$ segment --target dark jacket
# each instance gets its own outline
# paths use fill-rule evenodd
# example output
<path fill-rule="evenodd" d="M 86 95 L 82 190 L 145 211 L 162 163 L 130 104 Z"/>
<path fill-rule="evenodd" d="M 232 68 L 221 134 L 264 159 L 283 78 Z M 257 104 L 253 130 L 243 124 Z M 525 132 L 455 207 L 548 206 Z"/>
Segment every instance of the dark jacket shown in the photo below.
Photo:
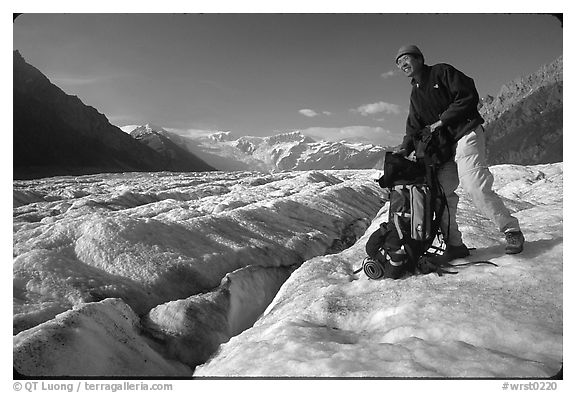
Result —
<path fill-rule="evenodd" d="M 412 90 L 410 100 L 410 108 L 406 126 L 406 133 L 402 145 L 408 152 L 414 151 L 414 144 L 413 140 L 421 131 L 425 127 L 441 120 L 455 142 L 470 131 L 484 122 L 478 111 L 479 96 L 472 79 L 449 64 L 437 64 L 433 66 L 424 65 L 422 76 L 419 83 L 412 79 Z"/>

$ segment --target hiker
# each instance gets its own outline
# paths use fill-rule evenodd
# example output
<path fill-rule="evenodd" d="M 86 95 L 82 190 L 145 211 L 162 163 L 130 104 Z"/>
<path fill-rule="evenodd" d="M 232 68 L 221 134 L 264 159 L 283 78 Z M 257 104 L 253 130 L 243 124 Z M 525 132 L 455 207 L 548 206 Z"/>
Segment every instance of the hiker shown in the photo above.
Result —
<path fill-rule="evenodd" d="M 484 120 L 478 111 L 479 96 L 473 80 L 449 64 L 426 65 L 423 54 L 416 45 L 406 45 L 399 49 L 396 56 L 396 64 L 403 74 L 411 79 L 412 89 L 410 99 L 410 107 L 406 125 L 406 134 L 401 145 L 394 152 L 408 157 L 415 149 L 414 140 L 427 126 L 432 135 L 443 127 L 451 139 L 452 148 L 451 158 L 440 166 L 437 171 L 438 179 L 444 190 L 447 200 L 448 209 L 442 217 L 442 231 L 445 236 L 448 232 L 445 255 L 447 260 L 469 256 L 469 251 L 462 241 L 462 237 L 456 222 L 456 212 L 459 198 L 455 191 L 460 183 L 475 205 L 483 215 L 491 219 L 505 235 L 507 244 L 505 250 L 507 254 L 520 253 L 523 249 L 524 237 L 520 229 L 518 220 L 512 216 L 498 195 L 492 190 L 493 176 L 488 167 L 485 149 Z"/>

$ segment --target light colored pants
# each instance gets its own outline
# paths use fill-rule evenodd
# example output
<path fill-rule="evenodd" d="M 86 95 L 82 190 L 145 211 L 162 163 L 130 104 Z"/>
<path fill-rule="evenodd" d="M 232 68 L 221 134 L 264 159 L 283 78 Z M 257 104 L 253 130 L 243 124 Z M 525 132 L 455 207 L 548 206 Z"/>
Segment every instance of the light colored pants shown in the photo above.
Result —
<path fill-rule="evenodd" d="M 442 221 L 442 230 L 444 237 L 448 233 L 447 245 L 462 245 L 462 237 L 456 222 L 456 215 L 459 198 L 455 191 L 460 182 L 463 189 L 471 198 L 477 209 L 486 217 L 496 224 L 500 231 L 514 230 L 519 231 L 520 229 L 518 220 L 512 216 L 500 198 L 492 189 L 494 178 L 488 167 L 486 159 L 486 143 L 483 126 L 479 127 L 462 137 L 457 143 L 454 161 L 449 161 L 438 169 L 438 178 L 446 196 L 448 208 L 444 213 Z"/>

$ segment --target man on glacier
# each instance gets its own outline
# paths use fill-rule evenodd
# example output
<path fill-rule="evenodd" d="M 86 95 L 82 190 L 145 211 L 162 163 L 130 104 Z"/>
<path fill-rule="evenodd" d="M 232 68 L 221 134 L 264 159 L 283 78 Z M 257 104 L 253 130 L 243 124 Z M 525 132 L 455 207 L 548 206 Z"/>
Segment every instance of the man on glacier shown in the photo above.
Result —
<path fill-rule="evenodd" d="M 518 220 L 512 216 L 498 195 L 492 190 L 493 176 L 488 167 L 486 160 L 484 129 L 482 125 L 484 121 L 477 109 L 479 97 L 473 80 L 449 64 L 425 65 L 423 54 L 416 45 L 406 45 L 399 48 L 396 57 L 396 64 L 403 74 L 411 79 L 412 88 L 409 113 L 406 125 L 406 134 L 401 145 L 396 149 L 396 153 L 407 156 L 415 150 L 414 140 L 426 126 L 432 134 L 444 126 L 453 140 L 453 157 L 438 168 L 438 179 L 443 188 L 447 199 L 448 209 L 442 220 L 442 230 L 444 234 L 448 233 L 447 245 L 445 253 L 447 261 L 468 256 L 469 251 L 462 241 L 462 237 L 456 222 L 456 212 L 459 198 L 455 191 L 460 182 L 465 192 L 470 195 L 473 202 L 483 215 L 491 219 L 504 234 L 507 242 L 505 253 L 510 254 L 520 253 L 523 249 L 524 237 L 520 229 Z"/>

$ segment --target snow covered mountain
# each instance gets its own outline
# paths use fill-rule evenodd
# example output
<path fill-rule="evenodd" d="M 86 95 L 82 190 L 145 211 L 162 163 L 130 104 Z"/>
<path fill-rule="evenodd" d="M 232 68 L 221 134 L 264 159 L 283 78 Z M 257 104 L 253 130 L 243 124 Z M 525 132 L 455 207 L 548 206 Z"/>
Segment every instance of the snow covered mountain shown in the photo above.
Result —
<path fill-rule="evenodd" d="M 245 136 L 236 138 L 229 132 L 216 132 L 210 136 L 192 137 L 167 131 L 161 127 L 147 125 L 149 129 L 165 136 L 215 168 L 225 171 L 248 170 L 265 171 L 315 170 L 332 169 L 369 169 L 375 167 L 382 158 L 386 148 L 370 144 L 343 142 L 336 142 L 316 141 L 298 131 L 266 137 Z M 129 125 L 126 129 L 134 127 Z"/>
<path fill-rule="evenodd" d="M 480 216 L 466 196 L 461 197 L 458 219 L 467 246 L 475 248 L 469 260 L 490 260 L 499 266 L 470 266 L 453 275 L 416 275 L 397 280 L 370 280 L 354 271 L 362 264 L 366 240 L 387 215 L 384 193 L 372 179 L 379 177 L 376 170 L 290 171 L 279 173 L 231 172 L 101 174 L 14 182 L 13 262 L 14 316 L 13 369 L 27 376 L 84 376 L 307 377 L 434 377 L 544 378 L 557 374 L 563 362 L 563 164 L 492 167 L 497 191 L 522 224 L 527 241 L 523 254 L 504 255 L 504 240 L 488 220 Z"/>
<path fill-rule="evenodd" d="M 157 152 L 169 162 L 170 166 L 173 171 L 186 171 L 190 168 L 194 168 L 199 171 L 209 171 L 215 169 L 204 162 L 193 154 L 172 142 L 169 137 L 168 133 L 164 130 L 158 127 L 147 124 L 136 128 L 129 133 L 133 138 L 146 145 Z"/>

